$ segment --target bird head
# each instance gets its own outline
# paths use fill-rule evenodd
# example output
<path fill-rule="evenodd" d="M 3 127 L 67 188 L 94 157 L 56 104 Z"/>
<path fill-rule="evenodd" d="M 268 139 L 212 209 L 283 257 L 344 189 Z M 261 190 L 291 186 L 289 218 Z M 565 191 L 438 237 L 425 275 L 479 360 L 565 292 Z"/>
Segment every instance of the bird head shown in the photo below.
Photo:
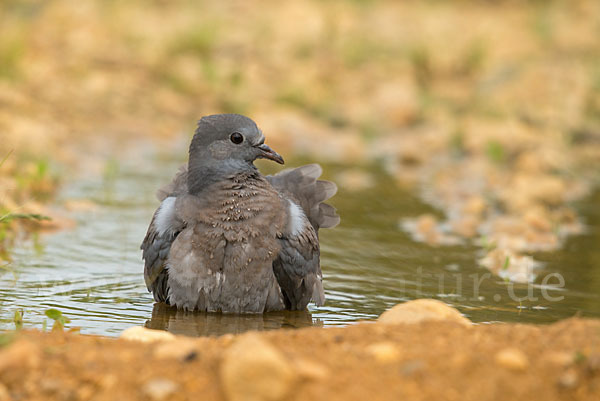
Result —
<path fill-rule="evenodd" d="M 265 137 L 254 121 L 247 117 L 236 114 L 219 114 L 203 117 L 199 122 L 189 149 L 189 166 L 188 182 L 191 191 L 198 189 L 225 176 L 255 169 L 253 164 L 255 160 L 260 158 L 272 160 L 280 164 L 284 163 L 283 158 L 276 152 L 264 143 Z"/>

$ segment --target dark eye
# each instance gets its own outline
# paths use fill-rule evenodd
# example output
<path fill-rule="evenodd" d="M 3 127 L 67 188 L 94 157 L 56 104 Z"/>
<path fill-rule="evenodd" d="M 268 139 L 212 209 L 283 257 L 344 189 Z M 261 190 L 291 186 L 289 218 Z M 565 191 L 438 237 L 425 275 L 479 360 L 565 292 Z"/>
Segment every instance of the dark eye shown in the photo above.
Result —
<path fill-rule="evenodd" d="M 231 141 L 235 144 L 239 144 L 243 142 L 244 139 L 243 135 L 238 132 L 233 132 L 230 137 Z"/>

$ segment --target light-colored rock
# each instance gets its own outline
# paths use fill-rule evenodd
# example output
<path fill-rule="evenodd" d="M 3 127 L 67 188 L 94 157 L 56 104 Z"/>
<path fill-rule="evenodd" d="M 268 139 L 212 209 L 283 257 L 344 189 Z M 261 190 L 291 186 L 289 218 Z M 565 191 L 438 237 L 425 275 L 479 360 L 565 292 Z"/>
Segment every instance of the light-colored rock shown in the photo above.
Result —
<path fill-rule="evenodd" d="M 329 371 L 327 367 L 323 365 L 316 362 L 304 359 L 294 361 L 294 368 L 298 375 L 304 379 L 311 380 L 322 380 L 326 379 L 329 375 Z"/>
<path fill-rule="evenodd" d="M 562 367 L 566 367 L 573 364 L 574 360 L 572 353 L 566 352 L 551 352 L 546 355 L 546 358 L 549 363 Z"/>
<path fill-rule="evenodd" d="M 225 352 L 220 369 L 220 376 L 224 392 L 229 401 L 274 401 L 284 399 L 289 393 L 293 385 L 297 382 L 298 376 L 290 363 L 281 352 L 255 334 L 251 333 L 240 336 Z"/>
<path fill-rule="evenodd" d="M 155 346 L 153 353 L 155 357 L 164 359 L 171 358 L 181 360 L 185 360 L 199 351 L 199 347 L 197 341 L 185 338 L 179 338 L 173 341 L 165 341 Z"/>
<path fill-rule="evenodd" d="M 366 351 L 371 355 L 379 362 L 384 363 L 388 363 L 397 361 L 401 358 L 401 354 L 400 350 L 394 343 L 385 341 L 387 342 L 378 342 L 367 346 Z"/>
<path fill-rule="evenodd" d="M 506 348 L 495 354 L 495 360 L 498 365 L 508 369 L 518 371 L 522 371 L 526 370 L 529 366 L 529 362 L 527 357 L 521 350 L 514 348 Z"/>
<path fill-rule="evenodd" d="M 145 383 L 142 388 L 143 393 L 150 398 L 157 401 L 164 400 L 176 392 L 178 388 L 178 384 L 168 379 L 156 378 L 158 379 L 153 379 Z"/>
<path fill-rule="evenodd" d="M 176 339 L 176 336 L 170 333 L 165 331 L 148 329 L 140 326 L 136 326 L 128 328 L 121 333 L 120 338 L 131 341 L 136 341 L 145 343 L 149 343 L 163 341 L 171 341 Z"/>
<path fill-rule="evenodd" d="M 386 311 L 379 317 L 378 322 L 382 324 L 412 324 L 424 321 L 453 321 L 469 327 L 472 325 L 468 319 L 461 315 L 459 311 L 451 307 L 440 301 L 432 299 L 418 299 L 397 305 Z"/>
<path fill-rule="evenodd" d="M 491 251 L 477 262 L 481 265 L 502 278 L 507 279 L 513 282 L 523 283 L 532 282 L 536 277 L 534 272 L 539 263 L 534 260 L 532 256 L 521 255 L 509 249 L 500 246 Z"/>
<path fill-rule="evenodd" d="M 558 379 L 558 383 L 561 387 L 569 389 L 573 388 L 577 386 L 579 382 L 579 378 L 577 373 L 575 369 L 570 369 L 566 370 Z"/>
<path fill-rule="evenodd" d="M 12 399 L 7 388 L 4 384 L 0 383 L 0 401 L 11 401 Z"/>
<path fill-rule="evenodd" d="M 38 345 L 26 340 L 17 341 L 0 352 L 0 374 L 6 371 L 20 368 L 23 369 L 29 369 L 36 368 L 40 363 L 40 351 Z"/>

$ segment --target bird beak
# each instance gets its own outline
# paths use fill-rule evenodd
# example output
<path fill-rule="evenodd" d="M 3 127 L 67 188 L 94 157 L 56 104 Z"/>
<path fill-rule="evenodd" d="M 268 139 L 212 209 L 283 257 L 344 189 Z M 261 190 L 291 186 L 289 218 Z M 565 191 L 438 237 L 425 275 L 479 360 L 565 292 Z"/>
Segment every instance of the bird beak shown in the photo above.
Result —
<path fill-rule="evenodd" d="M 256 146 L 260 151 L 261 151 L 257 158 L 263 158 L 272 160 L 280 164 L 284 164 L 284 161 L 282 157 L 276 152 L 270 148 L 270 147 L 263 143 L 263 144 Z"/>

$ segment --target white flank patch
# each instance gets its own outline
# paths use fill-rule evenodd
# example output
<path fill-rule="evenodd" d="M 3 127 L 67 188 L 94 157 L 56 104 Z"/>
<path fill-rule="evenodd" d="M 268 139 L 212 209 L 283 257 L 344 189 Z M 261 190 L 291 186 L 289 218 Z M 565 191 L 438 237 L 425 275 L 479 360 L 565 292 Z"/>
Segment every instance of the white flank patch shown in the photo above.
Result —
<path fill-rule="evenodd" d="M 290 200 L 289 211 L 289 217 L 290 215 L 289 227 L 290 233 L 296 237 L 304 228 L 305 220 L 306 219 L 302 208 Z"/>
<path fill-rule="evenodd" d="M 166 197 L 161 204 L 157 212 L 154 224 L 156 231 L 161 235 L 168 232 L 172 232 L 172 225 L 175 218 L 175 205 L 176 197 Z"/>

